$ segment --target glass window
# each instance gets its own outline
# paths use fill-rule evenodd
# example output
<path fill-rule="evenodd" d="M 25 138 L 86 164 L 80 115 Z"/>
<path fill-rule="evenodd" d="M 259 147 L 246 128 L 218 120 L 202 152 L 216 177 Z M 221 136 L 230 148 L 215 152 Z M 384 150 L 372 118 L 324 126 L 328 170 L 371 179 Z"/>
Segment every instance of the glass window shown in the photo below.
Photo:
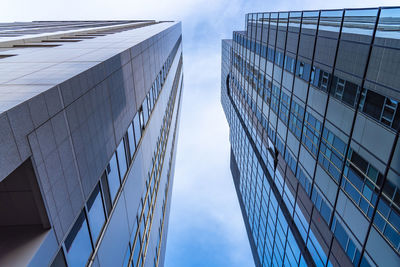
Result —
<path fill-rule="evenodd" d="M 133 124 L 130 124 L 128 129 L 127 132 L 128 139 L 129 145 L 130 155 L 131 159 L 133 159 L 133 155 L 136 149 L 136 144 L 134 136 Z"/>
<path fill-rule="evenodd" d="M 399 21 L 400 13 L 400 8 L 382 8 L 379 18 L 379 22 L 377 28 L 375 39 L 375 44 L 396 48 L 400 48 L 400 41 L 399 43 L 400 35 L 399 27 L 400 23 Z M 388 40 L 389 39 L 392 41 L 388 42 Z"/>
<path fill-rule="evenodd" d="M 82 211 L 70 232 L 67 237 L 65 241 L 65 245 L 67 252 L 67 258 L 69 266 L 85 266 L 87 262 L 92 251 L 92 245 L 90 239 L 89 232 L 85 216 L 84 211 Z"/>
<path fill-rule="evenodd" d="M 310 29 L 314 30 L 314 31 L 304 31 L 307 33 L 315 33 L 315 31 L 316 30 L 318 21 L 319 13 L 318 11 L 304 11 L 303 14 L 302 29 Z"/>
<path fill-rule="evenodd" d="M 146 126 L 147 122 L 149 118 L 149 110 L 147 98 L 148 100 L 147 96 L 144 100 L 142 105 L 143 109 L 143 126 Z"/>
<path fill-rule="evenodd" d="M 64 255 L 62 248 L 61 248 L 54 259 L 51 265 L 49 266 L 52 267 L 67 267 L 67 266 Z"/>
<path fill-rule="evenodd" d="M 139 266 L 141 265 L 136 265 L 139 255 L 140 251 L 140 243 L 138 242 L 136 242 L 136 244 L 134 248 L 132 260 L 132 266 Z"/>
<path fill-rule="evenodd" d="M 123 138 L 117 148 L 117 155 L 119 168 L 121 177 L 123 178 L 125 176 L 127 169 L 127 162 L 125 149 L 125 145 L 124 138 Z"/>
<path fill-rule="evenodd" d="M 294 73 L 295 67 L 295 59 L 291 57 L 286 55 L 285 58 L 285 69 L 290 72 L 293 73 Z"/>
<path fill-rule="evenodd" d="M 96 242 L 101 231 L 103 227 L 105 220 L 104 208 L 100 192 L 100 188 L 98 184 L 94 190 L 89 199 L 87 203 L 88 213 L 88 218 L 93 242 L 96 243 Z"/>
<path fill-rule="evenodd" d="M 126 253 L 124 258 L 123 267 L 128 267 L 130 255 L 130 247 L 128 243 L 128 248 L 126 249 Z"/>
<path fill-rule="evenodd" d="M 370 90 L 368 90 L 366 96 L 363 108 L 363 112 L 364 112 L 369 115 L 378 120 L 380 119 L 384 103 L 385 103 L 385 97 Z"/>
<path fill-rule="evenodd" d="M 372 38 L 372 32 L 373 34 L 378 9 L 361 9 L 357 10 L 346 10 L 343 22 L 342 35 L 341 39 L 362 42 L 370 42 Z"/>
<path fill-rule="evenodd" d="M 108 183 L 110 191 L 111 199 L 112 203 L 114 201 L 120 186 L 120 181 L 117 164 L 116 155 L 115 153 L 114 153 L 106 169 Z"/>
<path fill-rule="evenodd" d="M 346 248 L 347 240 L 348 240 L 348 236 L 344 229 L 339 221 L 337 221 L 336 226 L 336 228 L 334 232 L 335 236 L 343 248 Z"/>
<path fill-rule="evenodd" d="M 139 118 L 139 112 L 137 112 L 133 120 L 133 125 L 135 137 L 136 146 L 136 148 L 138 144 L 141 137 L 141 126 Z"/>
<path fill-rule="evenodd" d="M 105 209 L 107 214 L 109 214 L 111 210 L 112 206 L 110 195 L 110 192 L 108 184 L 107 177 L 106 173 L 104 172 L 101 178 L 101 185 L 103 196 L 104 201 L 106 209 Z"/>
<path fill-rule="evenodd" d="M 143 130 L 145 126 L 144 120 L 143 109 L 143 108 L 142 105 L 138 112 L 139 116 L 140 129 Z"/>
<path fill-rule="evenodd" d="M 302 13 L 300 12 L 290 12 L 289 17 L 289 31 L 295 32 L 299 32 L 301 20 Z"/>
<path fill-rule="evenodd" d="M 320 18 L 319 27 L 319 31 L 318 35 L 321 36 L 329 37 L 333 38 L 337 38 L 339 34 L 341 22 L 342 21 L 343 11 L 341 10 L 337 11 L 333 10 L 334 11 L 321 11 Z"/>

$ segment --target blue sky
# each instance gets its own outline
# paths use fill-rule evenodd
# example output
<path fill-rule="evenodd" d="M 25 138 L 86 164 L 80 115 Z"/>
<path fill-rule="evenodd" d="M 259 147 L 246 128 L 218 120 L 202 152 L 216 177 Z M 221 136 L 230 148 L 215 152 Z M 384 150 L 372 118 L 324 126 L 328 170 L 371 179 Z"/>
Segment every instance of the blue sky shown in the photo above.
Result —
<path fill-rule="evenodd" d="M 60 20 L 77 19 L 138 19 L 181 20 L 183 24 L 184 76 L 184 96 L 181 119 L 169 228 L 165 267 L 194 266 L 254 266 L 229 168 L 229 130 L 220 103 L 220 61 L 221 39 L 232 37 L 232 30 L 243 30 L 245 13 L 252 12 L 378 6 L 399 5 L 397 0 L 341 0 L 329 1 L 307 0 L 256 1 L 234 0 L 149 0 L 145 1 L 135 0 L 19 0 L 4 0 L 0 12 L 0 21 Z"/>

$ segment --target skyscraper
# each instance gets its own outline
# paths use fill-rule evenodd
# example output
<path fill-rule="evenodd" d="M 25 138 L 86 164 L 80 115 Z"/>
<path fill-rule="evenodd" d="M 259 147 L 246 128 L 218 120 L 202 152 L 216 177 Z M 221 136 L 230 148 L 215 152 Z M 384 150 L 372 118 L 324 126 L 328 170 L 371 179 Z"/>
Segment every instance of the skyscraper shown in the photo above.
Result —
<path fill-rule="evenodd" d="M 44 21 L 38 22 L 0 24 L 0 266 L 163 266 L 173 179 L 183 82 L 181 22 L 131 21 Z"/>
<path fill-rule="evenodd" d="M 222 65 L 221 100 L 230 128 L 231 158 L 231 170 L 246 227 L 256 266 L 400 266 L 400 145 L 399 136 L 400 112 L 400 7 L 380 8 L 246 14 L 246 31 L 234 31 L 232 40 L 222 40 Z"/>

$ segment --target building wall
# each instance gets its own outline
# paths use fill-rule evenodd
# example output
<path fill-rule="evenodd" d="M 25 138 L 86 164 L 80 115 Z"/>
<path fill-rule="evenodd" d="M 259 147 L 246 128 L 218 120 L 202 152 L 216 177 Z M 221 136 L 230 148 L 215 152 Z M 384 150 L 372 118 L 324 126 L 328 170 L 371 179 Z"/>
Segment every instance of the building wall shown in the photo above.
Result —
<path fill-rule="evenodd" d="M 146 125 L 127 172 L 126 176 L 121 175 L 121 188 L 110 211 L 98 242 L 93 244 L 95 253 L 91 256 L 91 264 L 104 266 L 121 265 L 129 243 L 141 197 L 146 188 L 147 172 L 153 167 L 152 158 L 163 123 L 163 118 L 165 114 L 173 87 L 180 89 L 176 81 L 180 82 L 181 70 L 181 23 L 160 23 L 102 38 L 104 50 L 94 50 L 67 64 L 62 63 L 47 73 L 42 71 L 37 74 L 37 79 L 23 77 L 11 80 L 13 84 L 25 83 L 24 88 L 32 88 L 36 93 L 34 97 L 1 114 L 3 131 L 0 146 L 1 152 L 0 177 L 4 179 L 14 169 L 31 156 L 39 183 L 51 226 L 48 236 L 31 262 L 32 266 L 39 264 L 47 265 L 53 260 L 60 247 L 66 253 L 66 243 L 82 213 L 88 218 L 90 197 L 99 185 L 99 181 L 115 154 L 119 153 L 118 160 L 122 158 L 118 147 L 127 150 L 128 128 L 133 120 L 138 117 L 150 97 L 155 83 L 159 83 L 160 70 L 165 73 L 165 81 Z M 50 82 L 58 83 L 50 88 L 34 84 L 52 79 L 47 75 L 58 71 L 63 73 L 63 77 Z M 55 51 L 50 57 L 63 56 L 67 52 L 80 47 L 64 46 L 65 51 Z M 155 210 L 155 222 L 161 215 L 161 205 L 158 201 Z M 75 64 L 86 69 L 71 77 L 66 77 L 74 72 Z M 20 56 L 20 61 L 25 62 L 30 60 L 29 54 Z M 1 88 L 12 86 L 6 80 Z M 121 162 L 119 160 L 117 169 L 122 172 Z M 88 49 L 100 44 L 87 44 Z M 153 244 L 156 234 L 151 234 L 151 241 Z M 166 174 L 162 174 L 160 180 L 166 180 Z M 147 258 L 154 257 L 154 252 L 150 252 Z M 104 188 L 100 185 L 102 194 L 104 199 Z M 14 62 L 1 62 L 10 65 Z M 162 186 L 158 190 L 164 190 Z"/>
<path fill-rule="evenodd" d="M 307 264 L 324 265 L 380 265 L 395 266 L 399 264 L 399 203 L 396 199 L 399 189 L 397 181 L 400 176 L 395 167 L 397 160 L 395 151 L 398 144 L 400 112 L 398 84 L 392 70 L 398 59 L 398 20 L 400 13 L 398 8 L 379 9 L 264 13 L 247 14 L 246 19 L 246 32 L 234 32 L 230 73 L 230 103 L 238 122 L 227 116 L 230 125 L 232 150 L 241 173 L 241 196 L 248 207 L 245 211 L 251 221 L 255 217 L 252 229 L 256 241 L 260 233 L 275 244 L 271 247 L 258 242 L 258 257 L 268 265 L 273 261 L 279 265 L 294 256 L 286 251 L 290 230 Z M 276 233 L 272 232 L 265 234 L 265 229 L 275 225 L 262 219 L 269 216 L 269 206 L 260 200 L 269 195 L 258 184 L 268 184 L 277 200 L 288 225 L 284 227 L 280 246 L 276 246 Z M 257 159 L 255 166 L 242 164 L 252 157 Z M 296 264 L 301 264 L 301 257 L 296 254 Z M 250 146 L 250 155 L 246 154 L 246 146 Z M 244 133 L 238 134 L 236 128 L 243 129 Z M 307 254 L 311 255 L 312 263 L 307 258 Z"/>

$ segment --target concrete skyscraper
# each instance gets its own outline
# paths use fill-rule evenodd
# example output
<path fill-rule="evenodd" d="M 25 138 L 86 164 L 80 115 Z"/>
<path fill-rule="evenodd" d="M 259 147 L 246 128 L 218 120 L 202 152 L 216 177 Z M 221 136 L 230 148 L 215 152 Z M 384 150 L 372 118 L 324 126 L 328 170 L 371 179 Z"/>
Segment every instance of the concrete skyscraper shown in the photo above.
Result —
<path fill-rule="evenodd" d="M 222 67 L 221 100 L 230 128 L 231 158 L 231 170 L 256 266 L 400 266 L 400 144 L 399 137 L 400 115 L 400 7 L 246 14 L 246 30 L 233 32 L 232 40 L 222 40 Z"/>
<path fill-rule="evenodd" d="M 133 21 L 40 21 L 23 23 L 0 23 L 0 266 L 163 266 L 168 225 L 183 85 L 181 22 Z"/>

